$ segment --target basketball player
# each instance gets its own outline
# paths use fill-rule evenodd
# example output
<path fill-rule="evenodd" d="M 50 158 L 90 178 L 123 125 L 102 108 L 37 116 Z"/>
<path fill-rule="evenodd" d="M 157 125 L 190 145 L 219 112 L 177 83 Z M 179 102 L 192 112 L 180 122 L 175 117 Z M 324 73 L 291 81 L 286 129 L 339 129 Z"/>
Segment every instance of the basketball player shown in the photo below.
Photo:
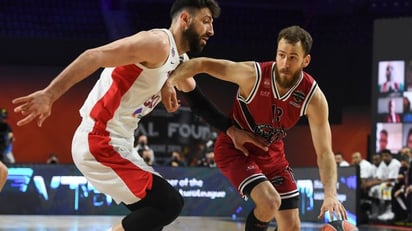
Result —
<path fill-rule="evenodd" d="M 187 59 L 187 51 L 200 52 L 213 34 L 213 19 L 219 16 L 220 8 L 215 0 L 176 0 L 171 7 L 171 25 L 169 29 L 156 29 L 140 32 L 136 34 L 96 48 L 86 50 L 58 75 L 46 88 L 13 100 L 13 104 L 18 104 L 14 110 L 25 117 L 16 123 L 21 126 L 35 120 L 40 127 L 45 119 L 50 116 L 52 104 L 74 85 L 87 77 L 101 67 L 105 67 L 101 75 L 80 110 L 82 121 L 74 135 L 72 143 L 72 153 L 74 162 L 79 170 L 97 190 L 109 195 L 118 203 L 124 203 L 131 213 L 124 217 L 120 224 L 115 225 L 112 230 L 134 230 L 156 231 L 171 223 L 179 214 L 183 205 L 183 199 L 177 191 L 138 155 L 133 152 L 134 132 L 140 119 L 152 110 L 168 92 L 160 92 L 170 72 L 174 70 L 180 62 Z M 226 131 L 241 141 L 253 136 L 231 126 L 229 118 L 219 117 L 219 112 L 208 114 L 205 119 L 220 130 Z M 208 111 L 214 108 L 199 108 Z M 251 143 L 259 144 L 250 139 Z"/>
<path fill-rule="evenodd" d="M 7 180 L 8 172 L 8 170 L 6 166 L 0 161 L 0 192 L 1 192 Z"/>
<path fill-rule="evenodd" d="M 282 30 L 279 34 L 277 42 L 276 62 L 234 62 L 226 60 L 203 58 L 192 59 L 178 67 L 168 80 L 167 86 L 174 86 L 183 91 L 192 88 L 179 81 L 201 73 L 206 73 L 220 79 L 234 83 L 238 85 L 238 91 L 231 115 L 234 122 L 241 128 L 264 138 L 269 146 L 269 151 L 264 151 L 252 145 L 246 144 L 249 155 L 244 155 L 236 149 L 231 139 L 226 134 L 221 133 L 215 142 L 215 160 L 217 165 L 224 174 L 245 198 L 251 198 L 256 206 L 247 217 L 245 226 L 247 231 L 266 230 L 270 221 L 276 220 L 278 230 L 283 231 L 300 230 L 301 223 L 299 218 L 298 203 L 299 192 L 290 167 L 285 155 L 283 139 L 286 135 L 287 130 L 293 127 L 301 116 L 307 116 L 318 163 L 320 176 L 324 187 L 324 200 L 320 210 L 319 219 L 323 217 L 328 210 L 331 217 L 336 216 L 347 220 L 346 210 L 337 198 L 337 171 L 333 152 L 331 146 L 331 133 L 328 118 L 328 106 L 326 98 L 311 75 L 302 70 L 309 65 L 311 59 L 310 52 L 312 41 L 310 34 L 299 26 L 292 26 Z M 174 104 L 177 98 L 170 98 L 170 105 Z"/>

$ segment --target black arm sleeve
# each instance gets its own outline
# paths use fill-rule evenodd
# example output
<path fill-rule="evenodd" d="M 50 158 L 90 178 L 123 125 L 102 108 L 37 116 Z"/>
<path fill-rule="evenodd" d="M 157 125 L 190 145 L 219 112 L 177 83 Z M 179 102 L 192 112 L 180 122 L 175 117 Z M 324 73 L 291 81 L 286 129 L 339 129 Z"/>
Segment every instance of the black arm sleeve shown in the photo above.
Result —
<path fill-rule="evenodd" d="M 194 90 L 189 92 L 183 92 L 184 97 L 186 98 L 189 104 L 192 111 L 195 115 L 199 116 L 212 126 L 217 129 L 224 132 L 231 126 L 233 125 L 231 120 L 225 115 L 217 109 L 216 105 L 209 101 L 199 88 L 196 86 Z"/>

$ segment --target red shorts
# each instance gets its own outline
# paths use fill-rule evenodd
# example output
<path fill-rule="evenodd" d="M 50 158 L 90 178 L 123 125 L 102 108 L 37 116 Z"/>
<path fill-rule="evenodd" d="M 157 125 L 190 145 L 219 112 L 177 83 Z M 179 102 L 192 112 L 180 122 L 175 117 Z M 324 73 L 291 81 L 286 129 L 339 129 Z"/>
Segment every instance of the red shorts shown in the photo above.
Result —
<path fill-rule="evenodd" d="M 282 141 L 271 145 L 268 152 L 266 152 L 252 145 L 245 145 L 249 151 L 249 156 L 245 156 L 242 152 L 235 148 L 230 137 L 223 133 L 221 133 L 216 140 L 214 151 L 216 164 L 221 171 L 238 190 L 244 197 L 245 195 L 244 189 L 254 185 L 258 182 L 265 180 L 269 180 L 274 186 L 277 191 L 280 195 L 282 199 L 286 199 L 299 196 L 299 194 L 292 170 L 289 166 L 288 162 L 285 158 Z"/>

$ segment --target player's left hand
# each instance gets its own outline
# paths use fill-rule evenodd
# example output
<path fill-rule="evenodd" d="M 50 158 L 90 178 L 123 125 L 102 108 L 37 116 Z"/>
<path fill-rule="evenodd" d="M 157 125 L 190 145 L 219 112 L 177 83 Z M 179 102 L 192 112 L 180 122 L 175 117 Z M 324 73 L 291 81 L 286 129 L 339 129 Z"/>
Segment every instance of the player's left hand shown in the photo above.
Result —
<path fill-rule="evenodd" d="M 256 146 L 264 151 L 268 151 L 268 146 L 267 146 L 264 138 L 259 136 L 257 136 L 250 132 L 234 127 L 236 126 L 231 126 L 226 132 L 226 133 L 232 140 L 234 146 L 246 156 L 250 155 L 248 149 L 243 144 L 250 143 Z"/>
<path fill-rule="evenodd" d="M 173 85 L 168 81 L 166 81 L 161 90 L 161 99 L 163 104 L 165 108 L 168 112 L 174 112 L 178 110 L 180 106 L 180 100 L 177 99 L 177 96 L 176 91 Z"/>
<path fill-rule="evenodd" d="M 325 197 L 322 205 L 320 211 L 320 215 L 319 213 L 318 219 L 322 219 L 325 215 L 325 213 L 329 213 L 330 220 L 333 221 L 334 219 L 339 220 L 347 220 L 347 215 L 346 210 L 341 202 L 335 197 Z"/>

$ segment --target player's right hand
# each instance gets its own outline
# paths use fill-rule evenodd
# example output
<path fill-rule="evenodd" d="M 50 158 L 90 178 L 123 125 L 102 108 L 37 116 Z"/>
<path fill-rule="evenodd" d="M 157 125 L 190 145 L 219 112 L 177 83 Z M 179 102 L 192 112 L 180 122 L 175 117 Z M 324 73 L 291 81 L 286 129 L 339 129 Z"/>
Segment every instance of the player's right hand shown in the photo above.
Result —
<path fill-rule="evenodd" d="M 175 89 L 173 85 L 168 81 L 166 81 L 161 90 L 161 100 L 165 108 L 168 112 L 174 112 L 178 110 L 180 106 L 180 102 L 177 98 L 176 90 Z"/>
<path fill-rule="evenodd" d="M 37 126 L 41 127 L 45 119 L 51 115 L 52 102 L 51 98 L 44 90 L 40 90 L 26 96 L 21 97 L 13 99 L 12 103 L 18 105 L 14 108 L 14 112 L 21 114 L 24 118 L 18 121 L 17 124 L 18 126 L 22 126 L 27 124 L 36 119 L 37 119 Z"/>

